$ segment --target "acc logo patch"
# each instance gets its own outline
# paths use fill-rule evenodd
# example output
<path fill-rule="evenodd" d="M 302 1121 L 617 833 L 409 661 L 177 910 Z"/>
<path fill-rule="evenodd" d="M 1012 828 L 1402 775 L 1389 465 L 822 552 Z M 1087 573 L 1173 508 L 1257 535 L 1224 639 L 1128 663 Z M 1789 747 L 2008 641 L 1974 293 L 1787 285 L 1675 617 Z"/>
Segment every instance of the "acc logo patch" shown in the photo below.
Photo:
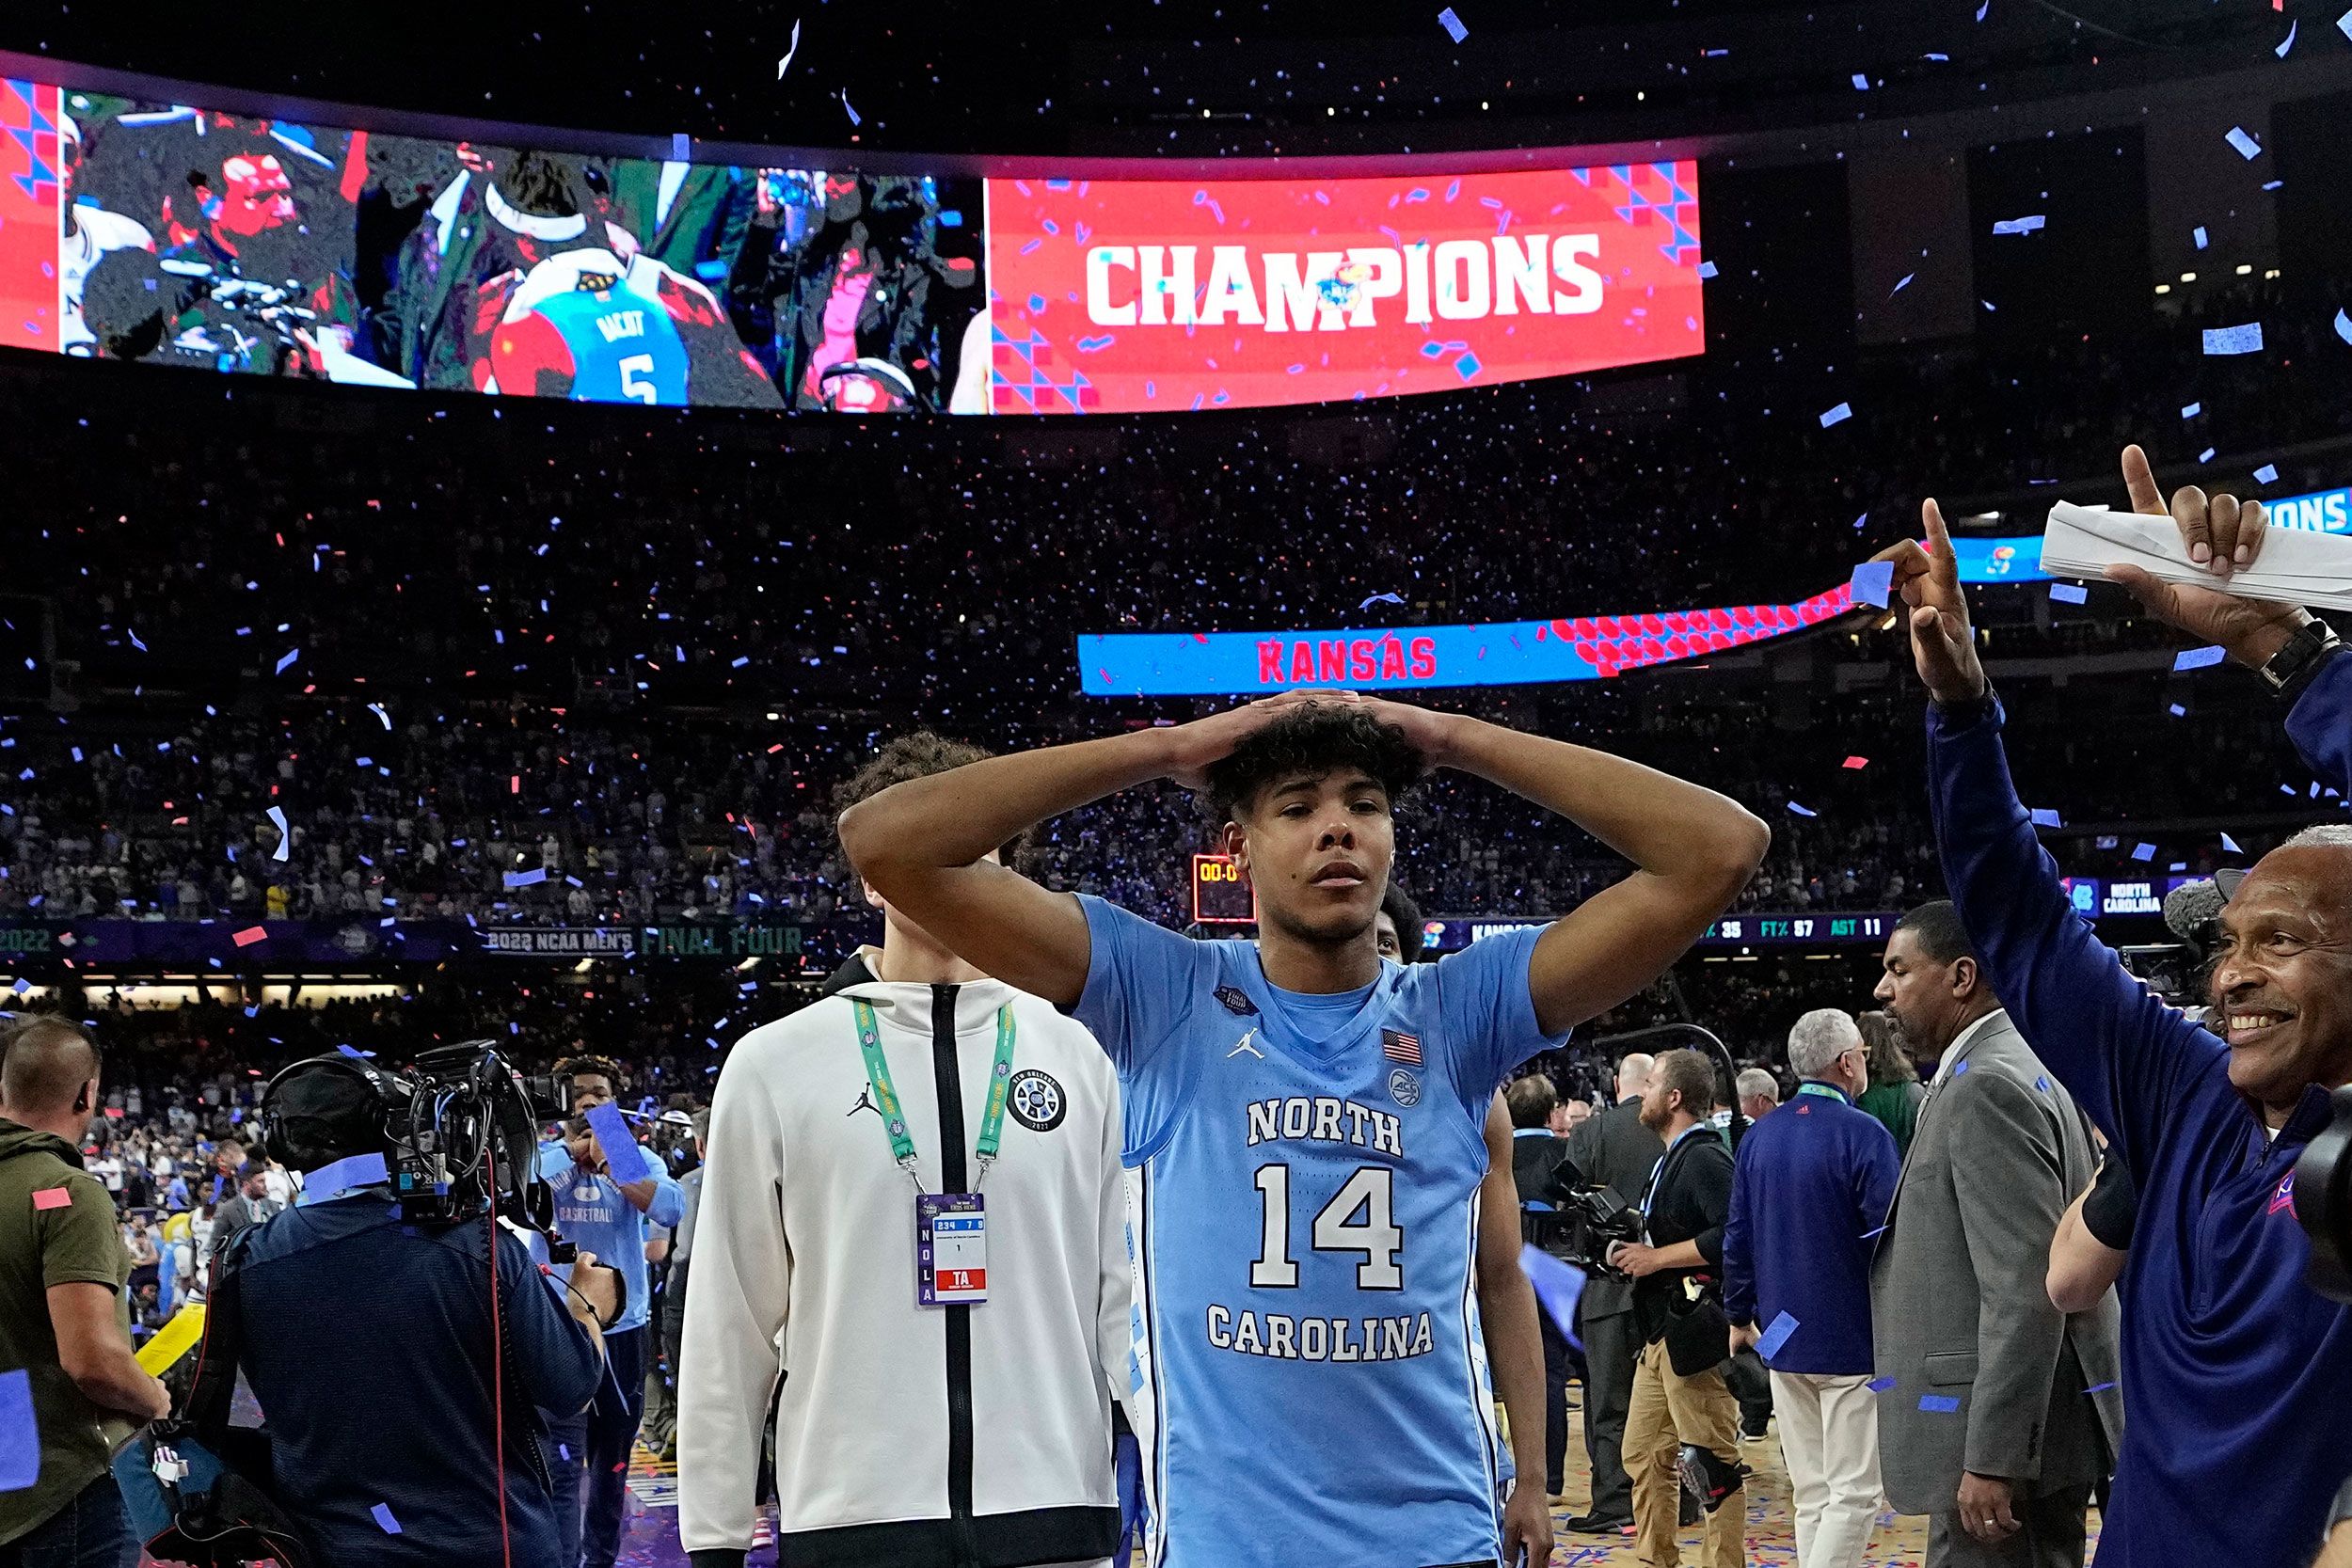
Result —
<path fill-rule="evenodd" d="M 1409 1069 L 1400 1067 L 1391 1070 L 1388 1081 L 1388 1088 L 1393 1100 L 1401 1106 L 1409 1108 L 1417 1104 L 1422 1091 L 1419 1080 Z"/>
<path fill-rule="evenodd" d="M 1234 986 L 1225 985 L 1216 988 L 1214 994 L 1218 1002 L 1226 1007 L 1228 1011 L 1237 1016 L 1254 1015 L 1259 1011 L 1245 991 Z"/>
<path fill-rule="evenodd" d="M 1009 1083 L 1008 1106 L 1015 1119 L 1031 1131 L 1044 1132 L 1058 1127 L 1067 1116 L 1067 1100 L 1064 1091 L 1055 1079 L 1041 1070 L 1030 1069 L 1016 1072 Z"/>

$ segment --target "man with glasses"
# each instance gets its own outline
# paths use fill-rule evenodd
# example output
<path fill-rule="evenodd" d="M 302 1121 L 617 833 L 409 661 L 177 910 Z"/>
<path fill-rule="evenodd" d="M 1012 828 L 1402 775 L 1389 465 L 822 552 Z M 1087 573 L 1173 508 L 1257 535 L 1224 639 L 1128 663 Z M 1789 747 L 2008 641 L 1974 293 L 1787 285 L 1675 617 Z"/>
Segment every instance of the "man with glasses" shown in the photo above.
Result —
<path fill-rule="evenodd" d="M 1730 1211 L 1724 1233 L 1724 1311 L 1734 1325 L 1735 1343 L 1754 1346 L 1769 1367 L 1794 1507 L 1799 1568 L 1857 1568 L 1867 1548 L 1881 1497 L 1869 1279 L 1872 1241 L 1894 1196 L 1899 1169 L 1892 1134 L 1853 1101 L 1868 1086 L 1867 1046 L 1853 1017 L 1835 1008 L 1804 1013 L 1791 1029 L 1787 1054 L 1799 1086 L 1793 1101 L 1751 1126 L 1737 1153 Z"/>

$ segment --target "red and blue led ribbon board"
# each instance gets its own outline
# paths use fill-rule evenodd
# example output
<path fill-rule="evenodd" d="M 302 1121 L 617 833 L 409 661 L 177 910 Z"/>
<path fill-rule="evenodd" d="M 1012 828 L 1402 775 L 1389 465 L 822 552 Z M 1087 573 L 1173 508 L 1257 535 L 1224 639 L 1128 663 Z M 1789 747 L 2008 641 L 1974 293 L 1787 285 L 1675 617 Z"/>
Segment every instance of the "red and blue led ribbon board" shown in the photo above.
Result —
<path fill-rule="evenodd" d="M 933 172 L 866 169 L 834 152 L 649 142 L 324 105 L 289 113 L 235 92 L 10 55 L 0 57 L 0 345 L 199 370 L 493 395 L 861 414 L 1136 412 L 1324 402 L 1448 390 L 1702 354 L 1698 176 L 1692 161 L 1480 173 L 1373 160 L 1348 178 L 1162 179 L 1142 160 L 1115 179 L 1003 176 L 1000 159 L 942 157 Z"/>
<path fill-rule="evenodd" d="M 1549 683 L 1607 678 L 1639 668 L 1721 652 L 1806 629 L 1853 609 L 1851 586 L 1841 585 L 1798 603 L 1461 626 L 1281 632 L 1105 634 L 1077 638 L 1082 691 L 1094 696 L 1267 694 L 1298 687 L 1339 686 L 1366 689 Z"/>

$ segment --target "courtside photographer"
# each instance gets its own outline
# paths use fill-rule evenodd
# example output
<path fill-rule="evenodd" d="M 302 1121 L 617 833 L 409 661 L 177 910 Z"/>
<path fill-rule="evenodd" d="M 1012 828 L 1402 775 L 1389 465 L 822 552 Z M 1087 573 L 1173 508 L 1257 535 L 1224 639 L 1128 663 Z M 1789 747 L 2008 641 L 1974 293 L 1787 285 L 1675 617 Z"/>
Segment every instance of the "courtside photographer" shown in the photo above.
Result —
<path fill-rule="evenodd" d="M 518 1568 L 563 1566 L 548 1426 L 585 1408 L 605 1375 L 600 1332 L 621 1310 L 617 1275 L 583 1251 L 563 1271 L 543 1271 L 501 1221 L 546 1215 L 546 1196 L 531 1191 L 537 1109 L 523 1081 L 480 1040 L 428 1053 L 414 1069 L 394 1073 L 351 1052 L 295 1062 L 268 1085 L 261 1122 L 268 1156 L 307 1176 L 297 1205 L 242 1234 L 224 1255 L 186 1420 L 176 1438 L 158 1441 L 156 1470 L 168 1481 L 180 1440 L 227 1460 L 233 1473 L 206 1495 L 180 1497 L 177 1532 L 151 1549 L 160 1560 L 203 1561 L 221 1523 L 259 1526 L 282 1562 L 352 1568 L 504 1563 Z M 264 1417 L 258 1434 L 230 1427 L 230 1390 L 241 1370 Z"/>

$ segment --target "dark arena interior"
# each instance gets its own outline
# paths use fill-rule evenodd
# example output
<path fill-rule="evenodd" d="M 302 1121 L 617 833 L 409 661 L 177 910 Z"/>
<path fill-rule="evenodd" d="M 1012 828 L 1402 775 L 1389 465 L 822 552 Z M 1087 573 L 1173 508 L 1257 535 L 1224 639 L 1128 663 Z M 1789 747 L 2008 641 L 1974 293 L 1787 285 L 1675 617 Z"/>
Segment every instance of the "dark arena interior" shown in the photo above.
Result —
<path fill-rule="evenodd" d="M 2352 14 L 2297 0 L 1419 0 L 1413 5 L 539 4 L 501 11 L 20 2 L 0 22 L 0 1568 L 1283 1568 L 2352 1566 Z"/>

